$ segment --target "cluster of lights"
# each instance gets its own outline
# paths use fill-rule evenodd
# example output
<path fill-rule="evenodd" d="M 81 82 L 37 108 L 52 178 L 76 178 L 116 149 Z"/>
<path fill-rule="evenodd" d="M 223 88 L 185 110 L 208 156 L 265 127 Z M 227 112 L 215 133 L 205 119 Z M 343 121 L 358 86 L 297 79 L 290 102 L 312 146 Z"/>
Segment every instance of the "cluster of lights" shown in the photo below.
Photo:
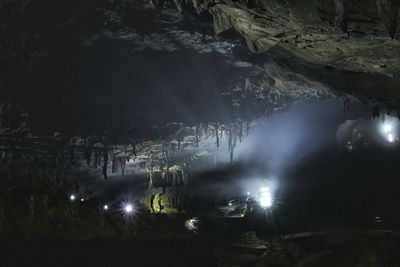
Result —
<path fill-rule="evenodd" d="M 398 135 L 399 131 L 399 120 L 396 118 L 385 114 L 384 121 L 380 123 L 378 127 L 379 131 L 382 136 L 388 143 L 392 144 L 396 143 L 399 139 Z"/>
<path fill-rule="evenodd" d="M 137 210 L 137 206 L 132 202 L 122 202 L 120 210 L 125 217 L 129 218 L 135 214 Z M 110 210 L 110 206 L 108 204 L 104 204 L 102 208 L 105 212 Z"/>
<path fill-rule="evenodd" d="M 120 211 L 121 211 L 126 218 L 129 218 L 133 216 L 137 211 L 137 207 L 135 203 L 131 202 L 122 202 Z M 77 195 L 73 194 L 72 193 L 69 197 L 69 200 L 72 202 L 76 201 L 78 199 Z M 110 206 L 108 204 L 104 204 L 102 207 L 103 211 L 105 212 L 110 210 Z M 80 201 L 83 202 L 86 200 L 84 198 L 80 198 Z"/>
<path fill-rule="evenodd" d="M 389 143 L 393 143 L 395 141 L 395 137 L 393 133 L 394 124 L 393 126 L 393 124 L 389 122 L 385 122 L 383 125 L 382 130 L 383 128 L 383 133 L 385 134 L 386 138 Z"/>
<path fill-rule="evenodd" d="M 69 197 L 70 201 L 73 202 L 76 200 L 77 200 L 77 196 L 75 194 L 71 194 Z M 84 198 L 80 198 L 80 201 L 83 202 L 86 200 Z"/>

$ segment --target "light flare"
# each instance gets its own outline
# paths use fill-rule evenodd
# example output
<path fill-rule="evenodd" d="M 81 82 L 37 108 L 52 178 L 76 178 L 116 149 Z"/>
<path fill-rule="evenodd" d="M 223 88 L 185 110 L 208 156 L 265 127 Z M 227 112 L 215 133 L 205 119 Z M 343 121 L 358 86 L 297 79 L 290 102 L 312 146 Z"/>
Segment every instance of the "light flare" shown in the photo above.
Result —
<path fill-rule="evenodd" d="M 272 206 L 272 198 L 270 190 L 268 187 L 263 187 L 260 189 L 260 193 L 259 202 L 260 206 L 264 208 L 268 208 Z"/>
<path fill-rule="evenodd" d="M 137 206 L 134 202 L 124 201 L 126 202 L 122 202 L 121 207 L 121 212 L 123 213 L 124 217 L 128 219 L 132 217 L 136 214 L 138 210 Z"/>

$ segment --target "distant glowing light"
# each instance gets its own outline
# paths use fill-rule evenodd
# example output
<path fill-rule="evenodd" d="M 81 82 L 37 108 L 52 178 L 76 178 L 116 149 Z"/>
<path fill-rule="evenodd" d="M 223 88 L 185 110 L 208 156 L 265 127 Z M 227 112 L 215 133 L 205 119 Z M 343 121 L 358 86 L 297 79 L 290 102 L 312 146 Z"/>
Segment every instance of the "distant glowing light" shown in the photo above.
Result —
<path fill-rule="evenodd" d="M 384 133 L 386 134 L 390 133 L 393 129 L 393 124 L 388 122 L 387 122 L 383 124 L 382 128 Z"/>
<path fill-rule="evenodd" d="M 189 230 L 190 231 L 196 232 L 198 229 L 198 227 L 199 219 L 195 217 L 193 218 L 191 218 L 185 221 L 185 228 Z"/>
<path fill-rule="evenodd" d="M 103 211 L 104 209 L 105 211 L 109 209 L 109 206 L 108 205 L 104 205 L 103 207 Z"/>
<path fill-rule="evenodd" d="M 81 198 L 80 201 L 83 202 L 84 200 L 85 199 Z"/>
<path fill-rule="evenodd" d="M 260 189 L 260 193 L 259 202 L 260 206 L 264 208 L 268 208 L 272 206 L 272 197 L 270 191 L 268 187 L 263 187 Z"/>
<path fill-rule="evenodd" d="M 130 217 L 134 216 L 137 211 L 137 207 L 136 206 L 133 202 L 123 202 L 122 205 L 122 212 L 126 218 L 130 218 Z"/>
<path fill-rule="evenodd" d="M 125 212 L 127 213 L 131 213 L 133 210 L 133 206 L 131 204 L 127 204 L 124 208 Z"/>
<path fill-rule="evenodd" d="M 71 196 L 70 194 L 70 200 L 73 201 L 76 199 L 76 196 L 72 194 Z"/>
<path fill-rule="evenodd" d="M 385 141 L 392 144 L 395 143 L 398 138 L 399 132 L 399 121 L 397 118 L 387 115 L 385 115 L 385 119 L 384 121 L 379 123 L 378 128 L 378 130 Z"/>
<path fill-rule="evenodd" d="M 395 138 L 393 134 L 389 133 L 387 136 L 388 141 L 391 143 L 393 143 L 395 140 Z"/>

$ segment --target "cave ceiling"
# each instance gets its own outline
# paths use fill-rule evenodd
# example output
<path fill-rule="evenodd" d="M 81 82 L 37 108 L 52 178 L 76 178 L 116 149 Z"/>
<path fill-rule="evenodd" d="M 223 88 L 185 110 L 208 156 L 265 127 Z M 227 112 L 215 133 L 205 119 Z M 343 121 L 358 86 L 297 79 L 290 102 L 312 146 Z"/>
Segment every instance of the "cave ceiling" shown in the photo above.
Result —
<path fill-rule="evenodd" d="M 107 157 L 112 161 L 134 157 L 153 162 L 162 162 L 167 156 L 181 159 L 218 149 L 220 141 L 227 143 L 228 153 L 233 153 L 234 147 L 257 122 L 259 118 L 287 109 L 294 102 L 310 98 L 355 97 L 374 106 L 377 102 L 395 109 L 399 98 L 400 47 L 398 31 L 398 2 L 388 0 L 352 1 L 308 1 L 304 0 L 270 1 L 212 1 L 206 0 L 176 1 L 68 1 L 11 0 L 0 2 L 1 61 L 0 98 L 0 131 L 3 156 L 9 151 L 22 148 L 23 152 L 46 155 L 51 160 L 68 157 L 73 162 L 77 152 L 82 160 L 93 162 L 92 153 L 99 157 Z"/>

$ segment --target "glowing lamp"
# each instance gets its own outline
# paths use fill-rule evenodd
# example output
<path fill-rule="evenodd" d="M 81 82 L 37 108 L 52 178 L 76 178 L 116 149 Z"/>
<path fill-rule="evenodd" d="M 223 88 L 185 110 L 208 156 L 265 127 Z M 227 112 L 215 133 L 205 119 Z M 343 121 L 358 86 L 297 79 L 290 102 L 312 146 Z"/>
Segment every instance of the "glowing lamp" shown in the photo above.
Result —
<path fill-rule="evenodd" d="M 137 211 L 136 209 L 136 205 L 132 202 L 123 202 L 121 206 L 121 209 L 124 214 L 124 215 L 129 217 L 133 215 L 135 215 L 133 214 Z"/>
<path fill-rule="evenodd" d="M 387 138 L 388 142 L 393 143 L 395 140 L 395 138 L 393 134 L 389 133 L 387 136 Z"/>
<path fill-rule="evenodd" d="M 265 187 L 264 187 L 260 189 L 260 193 L 259 202 L 260 206 L 264 208 L 268 208 L 272 206 L 272 197 L 269 188 Z"/>
<path fill-rule="evenodd" d="M 126 213 L 131 213 L 133 210 L 133 206 L 132 205 L 128 203 L 128 204 L 125 205 L 124 209 Z"/>

